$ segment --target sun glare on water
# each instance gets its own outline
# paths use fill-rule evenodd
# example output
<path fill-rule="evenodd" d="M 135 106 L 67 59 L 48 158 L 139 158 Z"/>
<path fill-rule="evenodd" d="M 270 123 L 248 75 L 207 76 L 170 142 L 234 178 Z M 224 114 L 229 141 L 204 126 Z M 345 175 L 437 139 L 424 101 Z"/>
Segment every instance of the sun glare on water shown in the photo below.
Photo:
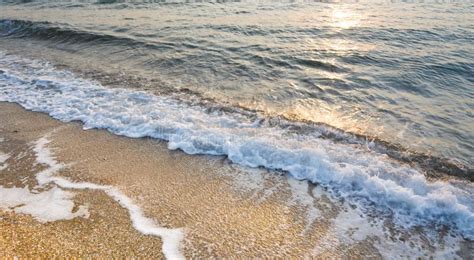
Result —
<path fill-rule="evenodd" d="M 338 27 L 344 29 L 350 28 L 358 25 L 359 22 L 358 15 L 350 10 L 345 9 L 345 10 L 338 9 L 334 9 L 331 13 L 331 16 L 330 14 L 332 24 L 334 27 Z"/>

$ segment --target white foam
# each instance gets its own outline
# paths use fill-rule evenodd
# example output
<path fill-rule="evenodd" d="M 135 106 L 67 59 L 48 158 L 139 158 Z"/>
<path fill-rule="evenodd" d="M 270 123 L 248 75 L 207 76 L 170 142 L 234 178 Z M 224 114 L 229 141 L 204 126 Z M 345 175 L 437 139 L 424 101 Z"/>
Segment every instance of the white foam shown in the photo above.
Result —
<path fill-rule="evenodd" d="M 0 153 L 0 164 L 4 163 L 10 156 L 8 155 L 10 154 L 5 154 L 1 152 Z"/>
<path fill-rule="evenodd" d="M 316 202 L 314 198 L 310 195 L 309 190 L 309 183 L 306 181 L 299 181 L 292 178 L 288 178 L 288 182 L 292 194 L 290 203 L 293 205 L 297 205 L 305 207 L 306 211 L 306 224 L 304 232 L 308 231 L 312 225 L 320 215 L 319 209 L 315 206 Z"/>
<path fill-rule="evenodd" d="M 267 170 L 258 168 L 251 168 L 238 165 L 234 164 L 229 164 L 230 170 L 225 170 L 219 171 L 220 174 L 224 174 L 232 178 L 233 186 L 237 192 L 250 194 L 250 198 L 252 198 L 259 203 L 263 202 L 275 192 L 278 190 L 280 183 L 273 183 L 270 185 L 267 184 L 272 180 L 269 180 L 271 176 L 269 175 Z"/>
<path fill-rule="evenodd" d="M 36 160 L 38 164 L 47 165 L 48 167 L 37 174 L 36 177 L 38 184 L 42 186 L 52 181 L 52 176 L 66 166 L 60 163 L 59 163 L 54 159 L 50 150 L 45 147 L 49 142 L 46 136 L 37 140 L 33 149 L 36 155 Z"/>
<path fill-rule="evenodd" d="M 458 258 L 457 253 L 462 238 L 458 236 L 447 236 L 441 244 L 436 236 L 426 236 L 416 232 L 405 233 L 406 239 L 400 239 L 401 234 L 390 234 L 390 230 L 383 223 L 384 219 L 369 217 L 357 208 L 353 208 L 346 205 L 341 207 L 341 209 L 337 217 L 333 219 L 332 224 L 326 232 L 326 236 L 320 239 L 313 250 L 312 255 L 316 256 L 328 250 L 332 250 L 337 246 L 342 246 L 342 248 L 350 248 L 358 242 L 368 239 L 370 242 L 384 258 L 394 259 L 421 258 L 448 259 L 454 259 Z M 366 256 L 364 257 L 373 257 L 377 258 L 377 256 Z"/>
<path fill-rule="evenodd" d="M 9 165 L 5 162 L 8 160 L 10 156 L 9 154 L 5 154 L 0 151 L 0 171 L 1 171 L 7 168 L 8 166 Z"/>
<path fill-rule="evenodd" d="M 144 92 L 125 89 L 108 89 L 95 82 L 81 79 L 69 72 L 56 70 L 46 63 L 24 59 L 10 55 L 0 54 L 0 69 L 4 71 L 0 76 L 0 101 L 15 102 L 30 110 L 44 112 L 63 121 L 82 120 L 85 129 L 104 128 L 113 133 L 130 137 L 151 137 L 167 140 L 169 149 L 180 149 L 190 154 L 202 154 L 227 155 L 230 160 L 241 165 L 253 167 L 263 166 L 267 168 L 287 171 L 297 179 L 306 179 L 319 184 L 352 201 L 365 205 L 375 205 L 378 209 L 392 212 L 400 225 L 410 226 L 435 223 L 448 225 L 456 228 L 467 237 L 474 238 L 474 189 L 472 184 L 456 185 L 443 181 L 429 182 L 423 174 L 412 168 L 390 160 L 385 155 L 366 151 L 354 146 L 336 143 L 309 135 L 296 135 L 288 130 L 259 123 L 261 119 L 251 120 L 242 114 L 218 112 L 207 113 L 202 107 L 186 105 L 168 97 L 156 96 Z"/>
<path fill-rule="evenodd" d="M 31 215 L 41 222 L 45 222 L 61 220 L 69 220 L 78 217 L 88 218 L 89 214 L 86 206 L 79 206 L 77 211 L 73 213 L 74 203 L 72 200 L 73 194 L 56 187 L 49 190 L 37 193 L 33 193 L 27 188 L 5 188 L 0 185 L 0 208 L 4 210 L 11 210 L 17 213 L 27 214 Z"/>
<path fill-rule="evenodd" d="M 38 173 L 36 177 L 39 184 L 44 185 L 48 183 L 54 183 L 61 187 L 71 189 L 86 189 L 99 190 L 103 191 L 113 199 L 119 203 L 123 208 L 127 209 L 135 229 L 146 235 L 152 235 L 161 237 L 163 242 L 163 253 L 167 259 L 185 259 L 180 250 L 180 243 L 184 236 L 182 229 L 169 229 L 160 227 L 151 219 L 146 217 L 141 209 L 128 197 L 115 187 L 106 185 L 101 185 L 85 182 L 72 182 L 66 179 L 54 175 L 65 166 L 57 162 L 50 151 L 47 146 L 49 142 L 48 136 L 44 136 L 35 142 L 34 150 L 37 156 L 37 161 L 39 164 L 48 165 L 48 168 Z"/>
<path fill-rule="evenodd" d="M 89 214 L 87 207 L 83 205 L 79 206 L 77 211 L 73 212 L 74 206 L 75 205 L 72 199 L 75 195 L 71 192 L 65 191 L 57 187 L 49 188 L 43 186 L 48 182 L 44 182 L 31 191 L 27 187 L 21 188 L 15 187 L 7 188 L 0 186 L 0 209 L 12 211 L 19 213 L 31 215 L 39 221 L 44 222 L 63 220 L 69 220 L 78 217 L 88 218 Z M 35 150 L 37 153 L 37 159 L 38 163 L 48 166 L 46 169 L 38 173 L 37 177 L 42 174 L 47 173 L 51 175 L 60 170 L 62 166 L 54 162 L 49 151 L 43 151 Z M 7 154 L 0 154 L 0 171 L 7 167 L 5 161 L 11 157 Z"/>

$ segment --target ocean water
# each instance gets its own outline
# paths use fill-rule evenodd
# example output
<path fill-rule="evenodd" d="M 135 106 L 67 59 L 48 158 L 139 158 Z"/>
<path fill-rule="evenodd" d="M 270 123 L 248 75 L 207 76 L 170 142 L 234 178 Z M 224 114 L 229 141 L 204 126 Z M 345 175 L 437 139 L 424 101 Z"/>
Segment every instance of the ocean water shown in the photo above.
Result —
<path fill-rule="evenodd" d="M 90 65 L 110 69 L 112 73 L 124 73 L 160 82 L 147 87 L 172 92 L 187 90 L 232 107 L 238 106 L 263 112 L 268 115 L 325 124 L 346 131 L 363 135 L 370 140 L 376 138 L 410 151 L 444 158 L 454 163 L 471 168 L 474 161 L 474 19 L 472 2 L 458 3 L 393 3 L 373 2 L 351 3 L 321 3 L 309 1 L 184 1 L 162 1 L 155 3 L 136 1 L 31 1 L 10 4 L 1 5 L 0 36 L 15 41 L 37 40 L 41 44 L 85 57 Z"/>
<path fill-rule="evenodd" d="M 63 121 L 83 121 L 85 129 L 104 128 L 116 134 L 135 138 L 148 137 L 166 140 L 170 149 L 179 149 L 190 154 L 225 155 L 235 164 L 286 172 L 297 179 L 307 180 L 326 188 L 336 197 L 346 199 L 368 210 L 374 208 L 380 213 L 393 215 L 396 223 L 405 227 L 437 225 L 447 226 L 466 239 L 474 238 L 474 62 L 474 4 L 468 1 L 443 3 L 395 2 L 328 3 L 308 1 L 117 1 L 2 1 L 0 7 L 0 101 L 15 102 L 30 110 L 44 112 Z"/>

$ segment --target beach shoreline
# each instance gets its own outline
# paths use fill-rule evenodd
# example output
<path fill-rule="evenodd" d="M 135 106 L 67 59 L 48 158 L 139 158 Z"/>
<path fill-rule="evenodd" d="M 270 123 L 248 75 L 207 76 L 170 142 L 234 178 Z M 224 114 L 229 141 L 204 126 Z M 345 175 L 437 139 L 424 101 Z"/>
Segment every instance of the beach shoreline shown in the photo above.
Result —
<path fill-rule="evenodd" d="M 474 26 L 474 5 L 467 2 L 361 3 L 356 2 L 270 1 L 32 1 L 0 1 L 0 258 L 135 258 L 158 259 L 214 258 L 381 259 L 474 259 L 474 91 Z"/>
<path fill-rule="evenodd" d="M 37 185 L 34 176 L 40 167 L 32 162 L 31 145 L 39 138 L 49 135 L 56 160 L 69 166 L 58 174 L 76 182 L 90 182 L 98 184 L 115 186 L 142 205 L 145 212 L 166 227 L 187 228 L 186 239 L 182 245 L 187 257 L 198 256 L 230 256 L 246 242 L 246 235 L 258 235 L 263 236 L 258 243 L 267 248 L 255 251 L 250 247 L 247 256 L 262 256 L 276 250 L 276 242 L 291 241 L 288 236 L 297 237 L 302 228 L 303 220 L 298 217 L 300 210 L 276 204 L 274 200 L 253 204 L 247 193 L 238 194 L 231 186 L 228 176 L 216 173 L 229 165 L 223 158 L 210 158 L 206 156 L 192 156 L 166 149 L 164 142 L 145 138 L 134 139 L 112 135 L 104 130 L 83 131 L 79 123 L 62 123 L 41 113 L 27 111 L 15 104 L 0 103 L 2 150 L 12 156 L 6 162 L 9 166 L 1 174 L 2 183 L 6 188 L 17 187 L 33 187 Z M 100 190 L 84 190 L 64 189 L 74 193 L 75 206 L 88 205 L 90 216 L 44 223 L 26 214 L 16 214 L 13 210 L 2 211 L 3 236 L 0 245 L 2 253 L 7 256 L 127 256 L 162 257 L 159 237 L 144 235 L 133 229 L 127 212 Z M 281 225 L 281 221 L 292 227 L 284 232 L 277 241 L 272 232 L 259 232 L 261 228 Z M 233 245 L 223 237 L 231 234 L 214 229 L 221 225 L 230 225 L 240 234 Z M 203 233 L 216 236 L 213 240 L 222 242 L 193 246 L 190 241 L 203 239 Z M 279 252 L 280 256 L 301 255 L 301 248 L 288 248 Z M 198 222 L 200 232 L 190 229 L 190 222 Z M 251 216 L 250 221 L 238 212 L 247 211 Z M 34 164 L 19 168 L 24 163 Z"/>
<path fill-rule="evenodd" d="M 113 135 L 105 130 L 83 130 L 80 122 L 62 123 L 41 113 L 27 111 L 15 104 L 2 102 L 0 106 L 0 135 L 2 139 L 0 150 L 10 156 L 6 161 L 7 167 L 0 173 L 0 185 L 5 188 L 24 187 L 31 189 L 38 185 L 35 175 L 43 168 L 35 162 L 33 144 L 48 135 L 49 146 L 57 162 L 67 166 L 56 174 L 75 183 L 85 182 L 115 187 L 138 204 L 146 215 L 160 226 L 170 229 L 183 229 L 185 238 L 179 245 L 185 258 L 233 256 L 237 254 L 248 257 L 314 257 L 319 258 L 351 256 L 358 258 L 370 256 L 376 258 L 382 257 L 377 240 L 369 232 L 379 232 L 386 228 L 371 222 L 369 218 L 357 219 L 357 214 L 331 198 L 321 187 L 312 185 L 305 181 L 299 181 L 261 169 L 247 169 L 231 164 L 223 157 L 215 156 L 188 155 L 180 151 L 167 150 L 166 142 L 148 138 L 135 139 Z M 124 256 L 163 258 L 160 237 L 142 234 L 134 228 L 128 212 L 109 196 L 100 190 L 78 190 L 58 187 L 73 194 L 74 213 L 82 206 L 87 207 L 88 215 L 65 220 L 42 222 L 28 214 L 16 213 L 14 208 L 9 210 L 0 210 L 2 235 L 0 239 L 0 250 L 4 256 L 46 257 L 59 256 L 117 257 Z M 454 250 L 458 256 L 469 258 L 472 242 L 466 241 L 458 243 L 459 248 Z M 360 240 L 340 238 L 347 232 L 362 232 Z M 400 237 L 397 246 L 403 246 L 412 239 L 408 233 Z M 444 244 L 445 250 L 450 250 L 448 244 Z"/>

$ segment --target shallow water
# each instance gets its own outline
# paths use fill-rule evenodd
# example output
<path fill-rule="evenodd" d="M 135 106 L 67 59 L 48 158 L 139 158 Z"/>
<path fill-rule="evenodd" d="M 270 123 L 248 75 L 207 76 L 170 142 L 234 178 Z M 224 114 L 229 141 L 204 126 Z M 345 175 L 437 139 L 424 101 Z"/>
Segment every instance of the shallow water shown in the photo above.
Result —
<path fill-rule="evenodd" d="M 368 210 L 350 199 L 339 200 L 331 190 L 262 169 L 251 169 L 228 163 L 219 156 L 194 156 L 166 149 L 166 143 L 147 138 L 135 139 L 121 137 L 99 130 L 83 131 L 78 123 L 61 123 L 42 114 L 27 111 L 16 105 L 0 102 L 0 120 L 8 123 L 0 129 L 0 150 L 6 154 L 6 167 L 0 174 L 0 196 L 0 208 L 4 217 L 4 210 L 28 214 L 43 222 L 45 215 L 64 220 L 51 222 L 46 225 L 28 222 L 18 226 L 28 215 L 19 214 L 3 219 L 0 224 L 13 238 L 4 238 L 0 246 L 4 255 L 37 256 L 131 256 L 160 256 L 160 248 L 166 253 L 156 235 L 171 236 L 176 229 L 184 231 L 184 238 L 178 246 L 186 258 L 212 258 L 240 256 L 246 258 L 276 257 L 311 258 L 345 258 L 349 255 L 354 258 L 421 258 L 450 259 L 457 258 L 472 259 L 472 243 L 453 230 L 428 223 L 424 226 L 403 226 L 393 223 L 398 219 Z M 142 212 L 156 225 L 168 228 L 158 233 L 154 227 L 144 228 L 143 224 L 151 224 L 136 212 Z M 28 246 L 17 246 L 31 239 L 33 243 Z M 137 236 L 135 229 L 149 236 Z M 72 211 L 72 204 L 83 211 Z M 26 231 L 26 237 L 18 236 Z M 73 229 L 74 237 L 68 234 Z M 129 211 L 121 212 L 120 207 Z M 14 182 L 18 188 L 11 187 Z M 46 206 L 51 210 L 43 211 Z"/>
<path fill-rule="evenodd" d="M 189 154 L 225 155 L 232 163 L 254 168 L 264 167 L 272 173 L 285 172 L 297 179 L 307 180 L 325 189 L 332 198 L 345 200 L 366 215 L 389 216 L 394 225 L 407 229 L 440 230 L 446 227 L 458 239 L 470 241 L 474 236 L 474 192 L 473 181 L 474 123 L 473 117 L 474 99 L 474 6 L 470 3 L 369 3 L 333 4 L 297 1 L 293 2 L 158 3 L 126 2 L 101 3 L 91 2 L 33 2 L 18 4 L 2 3 L 0 16 L 0 101 L 16 102 L 28 110 L 44 112 L 61 121 L 81 121 L 85 129 L 98 128 L 133 138 L 148 137 L 166 140 L 169 149 L 179 149 Z M 289 184 L 296 193 L 294 201 L 304 205 L 303 194 L 308 185 L 290 179 Z M 318 219 L 317 212 L 308 211 L 308 220 Z M 340 216 L 343 224 L 355 216 Z"/>
<path fill-rule="evenodd" d="M 173 2 L 153 3 L 113 1 L 101 4 L 93 2 L 34 2 L 1 6 L 1 37 L 17 41 L 39 40 L 46 46 L 86 56 L 89 62 L 107 66 L 107 70 L 130 73 L 161 81 L 152 88 L 170 91 L 188 89 L 226 104 L 261 110 L 271 115 L 282 115 L 291 119 L 321 122 L 344 130 L 379 138 L 415 151 L 438 156 L 469 166 L 473 163 L 474 138 L 473 134 L 474 80 L 474 6 L 470 3 L 366 3 L 334 4 L 302 1 L 282 2 L 262 1 L 185 3 Z"/>

